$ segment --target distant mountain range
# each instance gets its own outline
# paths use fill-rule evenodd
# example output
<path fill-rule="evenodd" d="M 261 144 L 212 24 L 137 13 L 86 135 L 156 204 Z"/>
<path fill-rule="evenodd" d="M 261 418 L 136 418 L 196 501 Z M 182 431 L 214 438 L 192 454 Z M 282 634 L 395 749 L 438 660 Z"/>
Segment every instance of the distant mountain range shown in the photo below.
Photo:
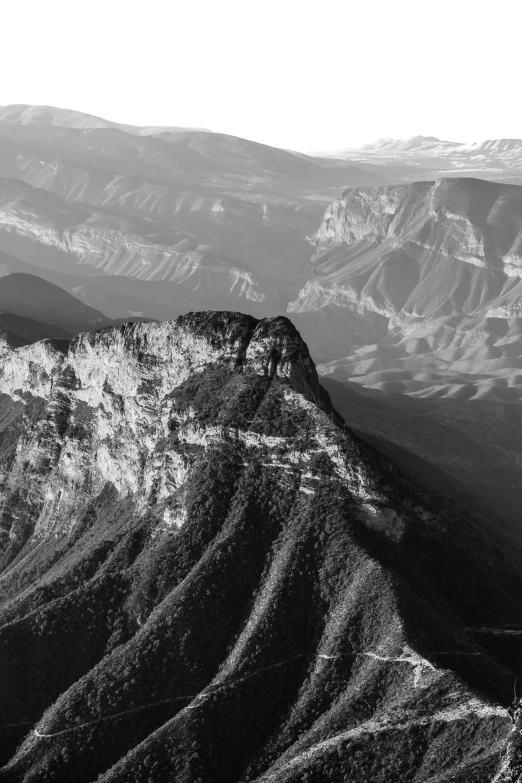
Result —
<path fill-rule="evenodd" d="M 441 140 L 433 136 L 417 136 L 404 140 L 381 138 L 375 142 L 334 152 L 317 153 L 323 157 L 342 160 L 349 160 L 360 165 L 378 166 L 384 175 L 404 181 L 452 176 L 476 176 L 484 179 L 499 180 L 516 184 L 522 184 L 522 139 L 493 139 L 471 143 L 465 143 Z"/>
<path fill-rule="evenodd" d="M 18 126 L 56 126 L 65 128 L 86 129 L 113 129 L 120 130 L 133 135 L 156 135 L 192 131 L 201 131 L 207 133 L 213 132 L 203 128 L 176 127 L 168 126 L 148 126 L 144 127 L 114 122 L 92 115 L 77 111 L 49 106 L 39 105 L 15 104 L 0 107 L 0 124 L 10 124 Z"/>
<path fill-rule="evenodd" d="M 0 249 L 40 266 L 72 273 L 118 274 L 145 280 L 176 280 L 190 290 L 220 290 L 255 301 L 272 296 L 274 282 L 284 293 L 295 285 L 313 249 L 305 238 L 316 230 L 325 206 L 345 186 L 387 183 L 391 180 L 344 161 L 323 160 L 208 131 L 129 129 L 88 115 L 45 107 L 14 106 L 0 109 Z"/>

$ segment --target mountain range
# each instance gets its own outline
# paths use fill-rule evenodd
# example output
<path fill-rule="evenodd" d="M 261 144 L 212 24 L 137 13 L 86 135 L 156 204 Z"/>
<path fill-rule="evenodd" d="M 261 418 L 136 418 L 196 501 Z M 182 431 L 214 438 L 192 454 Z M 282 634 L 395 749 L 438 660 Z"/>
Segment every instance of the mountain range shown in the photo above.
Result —
<path fill-rule="evenodd" d="M 341 160 L 348 159 L 359 165 L 369 165 L 380 167 L 388 176 L 392 175 L 404 181 L 411 181 L 424 178 L 451 176 L 475 176 L 484 179 L 499 180 L 522 185 L 522 139 L 501 138 L 468 143 L 441 140 L 433 136 L 420 135 L 405 140 L 382 138 L 375 142 L 334 152 L 321 153 L 322 156 Z M 431 173 L 431 177 L 425 176 Z"/>
<path fill-rule="evenodd" d="M 305 155 L 202 129 L 130 126 L 51 106 L 0 106 L 0 765 L 1 783 L 305 783 L 514 783 L 522 774 L 522 712 L 511 709 L 520 692 L 522 537 L 519 525 L 522 374 L 522 142 L 502 139 L 471 146 L 427 137 L 379 142 L 332 155 Z"/>

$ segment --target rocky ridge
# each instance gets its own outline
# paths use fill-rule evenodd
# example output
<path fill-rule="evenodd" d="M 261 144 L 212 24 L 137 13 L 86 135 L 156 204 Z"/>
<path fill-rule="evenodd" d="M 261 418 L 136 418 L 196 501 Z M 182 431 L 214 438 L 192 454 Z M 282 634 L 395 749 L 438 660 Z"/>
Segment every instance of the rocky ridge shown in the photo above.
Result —
<path fill-rule="evenodd" d="M 429 780 L 443 767 L 456 783 L 489 781 L 498 767 L 510 729 L 506 711 L 519 663 L 517 635 L 487 636 L 492 626 L 514 628 L 520 621 L 519 549 L 499 531 L 493 539 L 486 522 L 450 489 L 445 499 L 437 498 L 344 426 L 320 385 L 306 346 L 287 318 L 257 320 L 239 313 L 191 313 L 172 323 L 124 325 L 78 336 L 70 343 L 48 340 L 14 350 L 2 361 L 0 421 L 2 589 L 0 612 L 0 676 L 5 766 L 0 776 L 6 783 L 158 781 L 174 776 L 180 781 L 327 780 Z"/>
<path fill-rule="evenodd" d="M 36 266 L 71 275 L 83 272 L 100 275 L 114 274 L 132 277 L 138 280 L 157 280 L 174 282 L 187 289 L 205 293 L 210 290 L 237 298 L 261 301 L 274 296 L 274 289 L 259 275 L 257 280 L 253 271 L 181 232 L 143 220 L 109 215 L 103 210 L 71 206 L 64 200 L 15 180 L 5 179 L 0 181 L 0 246 L 3 251 Z M 212 215 L 223 211 L 218 199 L 202 200 L 197 207 Z M 183 207 L 189 212 L 194 205 L 190 203 Z"/>
<path fill-rule="evenodd" d="M 169 394 L 194 374 L 202 373 L 207 366 L 219 362 L 262 376 L 287 378 L 294 389 L 317 403 L 322 397 L 316 374 L 305 347 L 285 319 L 272 319 L 256 325 L 255 318 L 228 314 L 190 314 L 173 323 L 131 324 L 81 334 L 71 342 L 47 340 L 9 352 L 2 359 L 0 392 L 16 401 L 38 398 L 44 401 L 50 414 L 47 420 L 39 425 L 36 441 L 29 439 L 26 450 L 19 447 L 4 490 L 12 484 L 15 495 L 20 495 L 20 477 L 24 474 L 24 487 L 31 496 L 40 478 L 27 468 L 32 464 L 36 474 L 40 463 L 39 444 L 43 436 L 48 443 L 55 439 L 57 447 L 51 470 L 45 474 L 45 502 L 41 498 L 39 514 L 35 521 L 35 535 L 64 523 L 74 526 L 75 513 L 110 481 L 121 495 L 136 495 L 142 508 L 151 502 L 150 494 L 159 481 L 172 490 L 179 470 L 179 460 L 174 460 L 172 477 L 167 468 L 173 457 L 168 453 L 144 463 L 144 454 L 155 455 L 158 444 L 168 436 L 174 401 Z M 182 438 L 193 445 L 222 437 L 218 428 L 208 435 L 188 409 L 180 423 Z M 65 438 L 69 419 L 73 430 L 77 417 L 90 422 L 88 428 L 80 427 L 81 438 Z M 8 536 L 19 546 L 21 538 L 15 527 Z M 9 490 L 3 503 L 9 505 Z M 27 531 L 26 516 L 22 528 Z"/>

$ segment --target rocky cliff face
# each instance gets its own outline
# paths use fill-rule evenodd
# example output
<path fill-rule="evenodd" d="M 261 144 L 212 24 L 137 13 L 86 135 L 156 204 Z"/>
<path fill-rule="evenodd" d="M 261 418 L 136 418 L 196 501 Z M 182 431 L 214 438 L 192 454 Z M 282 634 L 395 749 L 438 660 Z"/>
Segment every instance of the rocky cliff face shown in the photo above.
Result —
<path fill-rule="evenodd" d="M 512 401 L 520 398 L 518 377 L 522 345 L 520 333 L 522 254 L 522 188 L 466 179 L 451 179 L 389 188 L 349 190 L 329 207 L 316 237 L 318 251 L 310 262 L 310 278 L 288 309 L 308 338 L 307 321 L 318 322 L 307 314 L 320 311 L 348 312 L 358 325 L 351 350 L 346 353 L 339 341 L 317 357 L 324 373 L 332 372 L 340 379 L 356 378 L 367 386 L 421 396 L 487 397 Z M 375 340 L 376 319 L 381 319 L 381 335 Z M 368 339 L 364 335 L 364 324 L 368 326 Z"/>
<path fill-rule="evenodd" d="M 388 188 L 349 190 L 328 208 L 316 237 L 318 253 L 311 265 L 325 277 L 324 267 L 333 267 L 324 285 L 334 299 L 336 293 L 364 308 L 379 310 L 390 317 L 402 311 L 405 315 L 433 316 L 477 311 L 489 313 L 488 300 L 500 294 L 509 277 L 519 277 L 522 272 L 522 188 L 468 180 L 443 180 Z M 445 284 L 452 297 L 444 298 L 440 286 L 435 285 L 441 273 L 432 266 L 442 268 L 451 279 Z M 368 273 L 379 269 L 384 280 L 368 280 Z M 464 273 L 469 276 L 469 286 L 457 285 Z M 485 273 L 467 270 L 463 263 L 483 269 Z M 350 268 L 350 258 L 361 259 L 357 268 Z M 481 290 L 472 280 L 477 276 L 483 277 Z M 296 302 L 294 310 L 306 305 Z M 300 297 L 306 301 L 306 291 Z"/>
<path fill-rule="evenodd" d="M 306 346 L 287 318 L 258 320 L 235 313 L 191 313 L 172 323 L 124 325 L 77 337 L 70 344 L 48 340 L 11 351 L 2 361 L 0 456 L 1 524 L 0 687 L 5 782 L 79 781 L 238 781 L 431 780 L 442 766 L 454 781 L 489 781 L 499 764 L 511 726 L 506 712 L 519 664 L 518 635 L 503 633 L 521 623 L 520 553 L 500 529 L 492 539 L 487 522 L 450 488 L 443 500 L 397 469 L 389 459 L 345 428 L 320 386 Z"/>
<path fill-rule="evenodd" d="M 285 319 L 266 321 L 257 325 L 255 319 L 234 314 L 195 314 L 162 324 L 131 324 L 81 335 L 68 346 L 60 341 L 44 341 L 7 354 L 2 361 L 0 392 L 16 402 L 38 397 L 48 415 L 21 442 L 4 483 L 3 507 L 8 510 L 19 493 L 31 495 L 36 538 L 53 530 L 72 529 L 83 505 L 100 493 L 107 482 L 112 483 L 121 497 L 132 495 L 141 509 L 151 502 L 151 492 L 157 501 L 171 495 L 188 474 L 188 464 L 164 444 L 171 434 L 176 400 L 172 392 L 194 374 L 204 374 L 206 368 L 220 362 L 229 369 L 241 367 L 244 372 L 270 378 L 287 378 L 294 389 L 317 403 L 321 398 L 315 370 L 304 346 Z M 225 436 L 218 427 L 207 432 L 188 407 L 177 420 L 178 441 L 202 445 Z M 29 531 L 27 514 L 20 523 L 4 531 L 17 548 Z M 42 455 L 40 445 L 42 438 L 52 446 L 49 454 Z M 48 461 L 42 474 L 42 460 Z M 41 496 L 35 489 L 42 484 Z"/>

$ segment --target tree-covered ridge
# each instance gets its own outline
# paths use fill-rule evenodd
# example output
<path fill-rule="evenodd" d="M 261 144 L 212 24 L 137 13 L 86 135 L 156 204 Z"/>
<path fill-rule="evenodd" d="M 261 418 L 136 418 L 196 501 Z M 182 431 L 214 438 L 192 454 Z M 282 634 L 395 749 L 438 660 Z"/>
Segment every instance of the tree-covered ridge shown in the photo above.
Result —
<path fill-rule="evenodd" d="M 453 781 L 490 781 L 510 730 L 506 710 L 518 670 L 518 636 L 492 637 L 472 629 L 519 624 L 522 584 L 512 552 L 485 532 L 484 524 L 454 493 L 438 498 L 343 426 L 318 382 L 305 345 L 286 319 L 265 322 L 227 313 L 191 315 L 160 333 L 159 325 L 131 325 L 79 338 L 59 367 L 49 399 L 5 398 L 1 447 L 5 541 L 26 517 L 27 538 L 1 574 L 0 687 L 5 767 L 0 777 L 9 783 L 45 781 L 206 781 L 427 781 L 442 769 Z M 117 464 L 130 474 L 99 481 L 100 459 L 109 472 Z M 33 492 L 32 516 L 23 517 L 28 488 Z"/>

